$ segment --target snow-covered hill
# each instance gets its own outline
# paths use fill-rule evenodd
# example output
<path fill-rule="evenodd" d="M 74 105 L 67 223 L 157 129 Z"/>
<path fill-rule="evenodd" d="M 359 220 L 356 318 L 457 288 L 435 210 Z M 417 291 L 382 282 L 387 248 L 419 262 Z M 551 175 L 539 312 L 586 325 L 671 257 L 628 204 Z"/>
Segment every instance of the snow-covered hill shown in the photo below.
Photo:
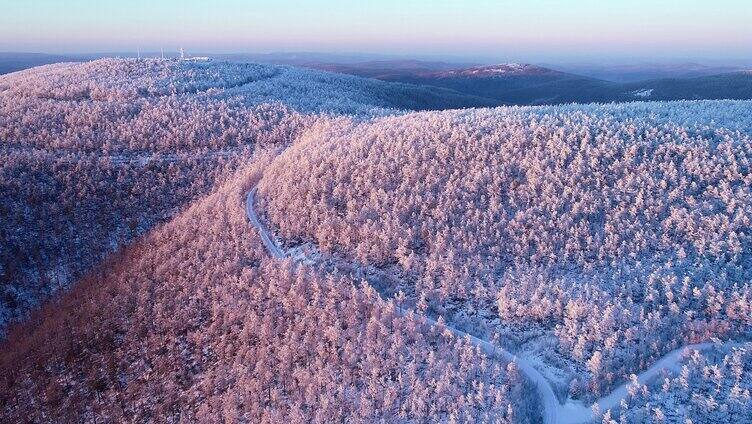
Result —
<path fill-rule="evenodd" d="M 406 292 L 410 300 L 465 331 L 489 337 L 499 332 L 510 348 L 535 361 L 561 388 L 563 396 L 592 402 L 676 347 L 713 338 L 746 340 L 752 335 L 752 255 L 752 233 L 752 136 L 749 119 L 752 102 L 717 102 L 708 101 L 478 110 L 417 113 L 310 130 L 270 166 L 259 186 L 259 201 L 271 227 L 289 246 L 319 250 L 333 261 L 345 260 L 380 269 L 392 275 L 386 293 Z"/>
<path fill-rule="evenodd" d="M 240 63 L 145 59 L 140 60 L 103 59 L 86 63 L 55 64 L 31 69 L 0 77 L 0 92 L 7 96 L 31 96 L 56 100 L 125 100 L 185 94 L 230 97 L 237 97 L 247 104 L 279 102 L 300 112 L 365 113 L 380 109 L 444 109 L 495 104 L 489 100 L 462 94 L 446 89 L 418 87 L 406 84 L 392 83 L 294 67 Z"/>
<path fill-rule="evenodd" d="M 0 320 L 19 319 L 0 346 L 0 421 L 371 422 L 539 422 L 545 417 L 589 417 L 591 401 L 613 408 L 603 419 L 680 422 L 725 418 L 741 423 L 749 415 L 751 370 L 744 342 L 751 337 L 752 103 L 747 101 L 638 102 L 626 104 L 511 107 L 424 112 L 408 110 L 455 107 L 487 101 L 451 92 L 287 67 L 216 62 L 108 59 L 88 63 L 52 65 L 0 77 Z M 521 65 L 490 68 L 490 73 L 536 72 Z M 702 352 L 683 357 L 673 349 L 701 342 Z M 246 216 L 248 196 L 258 186 L 255 208 Z M 275 235 L 286 250 L 276 252 Z"/>
<path fill-rule="evenodd" d="M 511 63 L 506 64 L 488 65 L 438 72 L 424 76 L 439 78 L 456 77 L 472 77 L 515 76 L 548 75 L 562 74 L 547 68 L 529 64 Z"/>
<path fill-rule="evenodd" d="M 379 116 L 397 113 L 398 109 L 429 109 L 478 105 L 477 100 L 442 89 L 429 89 L 284 66 L 172 60 L 101 59 L 92 62 L 55 64 L 0 76 L 0 196 L 3 200 L 0 236 L 0 335 L 6 324 L 58 290 L 67 288 L 91 265 L 208 191 L 221 175 L 231 172 L 256 146 L 285 145 L 299 132 L 323 115 Z"/>

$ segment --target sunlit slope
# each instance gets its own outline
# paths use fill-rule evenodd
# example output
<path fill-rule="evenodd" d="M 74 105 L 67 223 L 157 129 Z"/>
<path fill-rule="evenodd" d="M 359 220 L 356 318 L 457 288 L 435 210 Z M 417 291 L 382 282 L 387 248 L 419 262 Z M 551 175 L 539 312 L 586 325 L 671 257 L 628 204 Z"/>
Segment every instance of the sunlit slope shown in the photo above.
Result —
<path fill-rule="evenodd" d="M 47 305 L 26 324 L 17 326 L 0 347 L 0 421 L 125 421 L 276 422 L 387 421 L 418 422 L 457 419 L 467 422 L 535 422 L 538 414 L 528 388 L 513 365 L 487 358 L 469 344 L 412 317 L 398 315 L 394 305 L 383 302 L 373 290 L 343 276 L 329 275 L 317 269 L 269 260 L 254 227 L 246 219 L 243 200 L 269 160 L 269 155 L 257 158 L 217 190 L 97 268 L 57 301 Z"/>
<path fill-rule="evenodd" d="M 287 150 L 270 168 L 259 185 L 259 201 L 273 230 L 289 245 L 305 243 L 327 252 L 393 271 L 406 291 L 427 302 L 436 313 L 481 332 L 540 327 L 573 375 L 565 388 L 572 396 L 592 399 L 667 351 L 688 342 L 747 337 L 751 329 L 752 223 L 752 142 L 748 130 L 752 103 L 707 101 L 606 106 L 520 108 L 411 114 L 362 123 L 321 127 Z"/>
<path fill-rule="evenodd" d="M 395 113 L 395 109 L 459 107 L 475 103 L 455 93 L 278 66 L 168 60 L 127 60 L 105 59 L 92 62 L 49 65 L 0 77 L 0 208 L 3 218 L 0 228 L 0 332 L 7 321 L 16 319 L 42 299 L 70 286 L 88 267 L 209 191 L 217 179 L 230 173 L 258 146 L 284 146 L 304 128 L 327 115 L 348 114 L 364 117 Z"/>

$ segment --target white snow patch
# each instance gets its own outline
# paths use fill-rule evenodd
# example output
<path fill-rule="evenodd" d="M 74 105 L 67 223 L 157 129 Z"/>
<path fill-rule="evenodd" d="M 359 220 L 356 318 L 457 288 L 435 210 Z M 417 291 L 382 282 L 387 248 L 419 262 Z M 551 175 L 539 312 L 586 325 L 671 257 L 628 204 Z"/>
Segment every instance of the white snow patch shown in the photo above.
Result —
<path fill-rule="evenodd" d="M 628 93 L 636 97 L 645 98 L 647 98 L 651 96 L 654 90 L 655 89 L 640 89 L 642 90 L 638 90 Z"/>

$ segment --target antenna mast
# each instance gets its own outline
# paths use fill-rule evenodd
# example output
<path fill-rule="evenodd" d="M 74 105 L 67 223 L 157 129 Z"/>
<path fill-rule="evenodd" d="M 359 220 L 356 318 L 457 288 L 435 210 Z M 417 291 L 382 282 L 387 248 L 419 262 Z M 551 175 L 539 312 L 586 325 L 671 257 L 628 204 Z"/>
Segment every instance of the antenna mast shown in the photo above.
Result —
<path fill-rule="evenodd" d="M 141 58 L 140 47 L 138 47 L 137 50 L 137 56 L 140 61 Z"/>
<path fill-rule="evenodd" d="M 185 60 L 185 55 L 183 47 L 181 47 L 180 50 L 180 54 L 181 60 Z"/>
<path fill-rule="evenodd" d="M 160 48 L 161 52 L 161 57 L 163 61 L 164 59 L 164 51 L 163 47 Z"/>

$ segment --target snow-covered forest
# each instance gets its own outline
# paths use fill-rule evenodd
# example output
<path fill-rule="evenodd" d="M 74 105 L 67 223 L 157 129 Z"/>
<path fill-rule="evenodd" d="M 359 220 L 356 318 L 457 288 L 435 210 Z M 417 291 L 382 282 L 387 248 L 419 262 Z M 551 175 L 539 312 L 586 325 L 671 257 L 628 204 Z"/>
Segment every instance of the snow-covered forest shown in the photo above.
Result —
<path fill-rule="evenodd" d="M 521 366 L 457 336 L 458 329 L 495 345 L 537 369 L 563 405 L 589 406 L 627 389 L 611 411 L 594 409 L 589 419 L 605 422 L 752 422 L 750 339 L 752 331 L 752 101 L 708 101 L 458 109 L 481 101 L 454 92 L 279 66 L 169 60 L 107 60 L 46 66 L 0 77 L 0 333 L 0 422 L 87 422 L 543 422 L 546 406 Z M 256 211 L 292 259 L 273 260 L 243 210 L 247 193 L 257 186 Z M 683 353 L 676 363 L 645 383 L 636 377 L 676 349 L 708 341 L 707 348 Z M 363 272 L 383 276 L 378 288 L 363 281 Z"/>
<path fill-rule="evenodd" d="M 569 396 L 591 402 L 668 352 L 684 344 L 719 339 L 748 339 L 752 325 L 750 221 L 752 217 L 752 145 L 749 133 L 749 102 L 688 102 L 670 104 L 480 110 L 411 114 L 314 128 L 270 166 L 258 188 L 262 208 L 275 232 L 289 245 L 306 243 L 365 265 L 390 268 L 398 276 L 399 287 L 449 321 L 484 334 L 507 334 L 512 345 L 528 338 L 527 348 L 567 373 L 561 382 Z"/>
<path fill-rule="evenodd" d="M 0 353 L 0 399 L 4 421 L 148 421 L 309 422 L 399 420 L 419 422 L 432 419 L 466 421 L 535 422 L 535 399 L 513 364 L 490 360 L 468 343 L 426 325 L 417 317 L 396 315 L 394 303 L 385 305 L 374 291 L 351 280 L 289 265 L 277 266 L 266 257 L 257 234 L 247 222 L 241 203 L 247 189 L 258 178 L 268 155 L 242 170 L 216 191 L 125 250 L 79 282 L 75 289 L 32 316 L 33 325 L 15 328 Z"/>
<path fill-rule="evenodd" d="M 662 376 L 649 385 L 631 382 L 628 387 L 629 397 L 622 402 L 618 410 L 606 411 L 603 417 L 603 424 L 623 422 L 651 422 L 656 423 L 679 422 L 708 423 L 730 422 L 747 423 L 752 421 L 750 410 L 750 393 L 752 389 L 752 344 L 748 343 L 746 345 L 712 349 L 708 352 L 691 351 L 676 368 L 675 373 Z"/>
<path fill-rule="evenodd" d="M 302 126 L 301 115 L 280 104 L 253 105 L 220 98 L 221 90 L 212 96 L 180 94 L 159 97 L 148 93 L 168 90 L 181 94 L 189 87 L 226 86 L 243 77 L 243 72 L 223 72 L 214 68 L 203 70 L 173 62 L 104 61 L 81 65 L 53 65 L 0 78 L 0 194 L 2 198 L 0 235 L 0 334 L 8 321 L 16 318 L 56 291 L 68 286 L 102 258 L 209 191 L 215 182 L 247 159 L 252 146 L 288 143 Z M 251 76 L 260 79 L 254 67 Z M 72 92 L 97 93 L 84 96 Z"/>
<path fill-rule="evenodd" d="M 5 325 L 60 288 L 64 288 L 107 254 L 208 192 L 214 183 L 246 161 L 253 147 L 281 146 L 291 142 L 303 128 L 322 118 L 322 114 L 374 115 L 392 113 L 389 108 L 439 108 L 464 106 L 461 95 L 447 92 L 435 93 L 419 87 L 362 80 L 354 77 L 265 65 L 107 59 L 83 64 L 57 64 L 0 77 L 0 188 L 2 220 L 0 234 L 0 335 Z"/>

